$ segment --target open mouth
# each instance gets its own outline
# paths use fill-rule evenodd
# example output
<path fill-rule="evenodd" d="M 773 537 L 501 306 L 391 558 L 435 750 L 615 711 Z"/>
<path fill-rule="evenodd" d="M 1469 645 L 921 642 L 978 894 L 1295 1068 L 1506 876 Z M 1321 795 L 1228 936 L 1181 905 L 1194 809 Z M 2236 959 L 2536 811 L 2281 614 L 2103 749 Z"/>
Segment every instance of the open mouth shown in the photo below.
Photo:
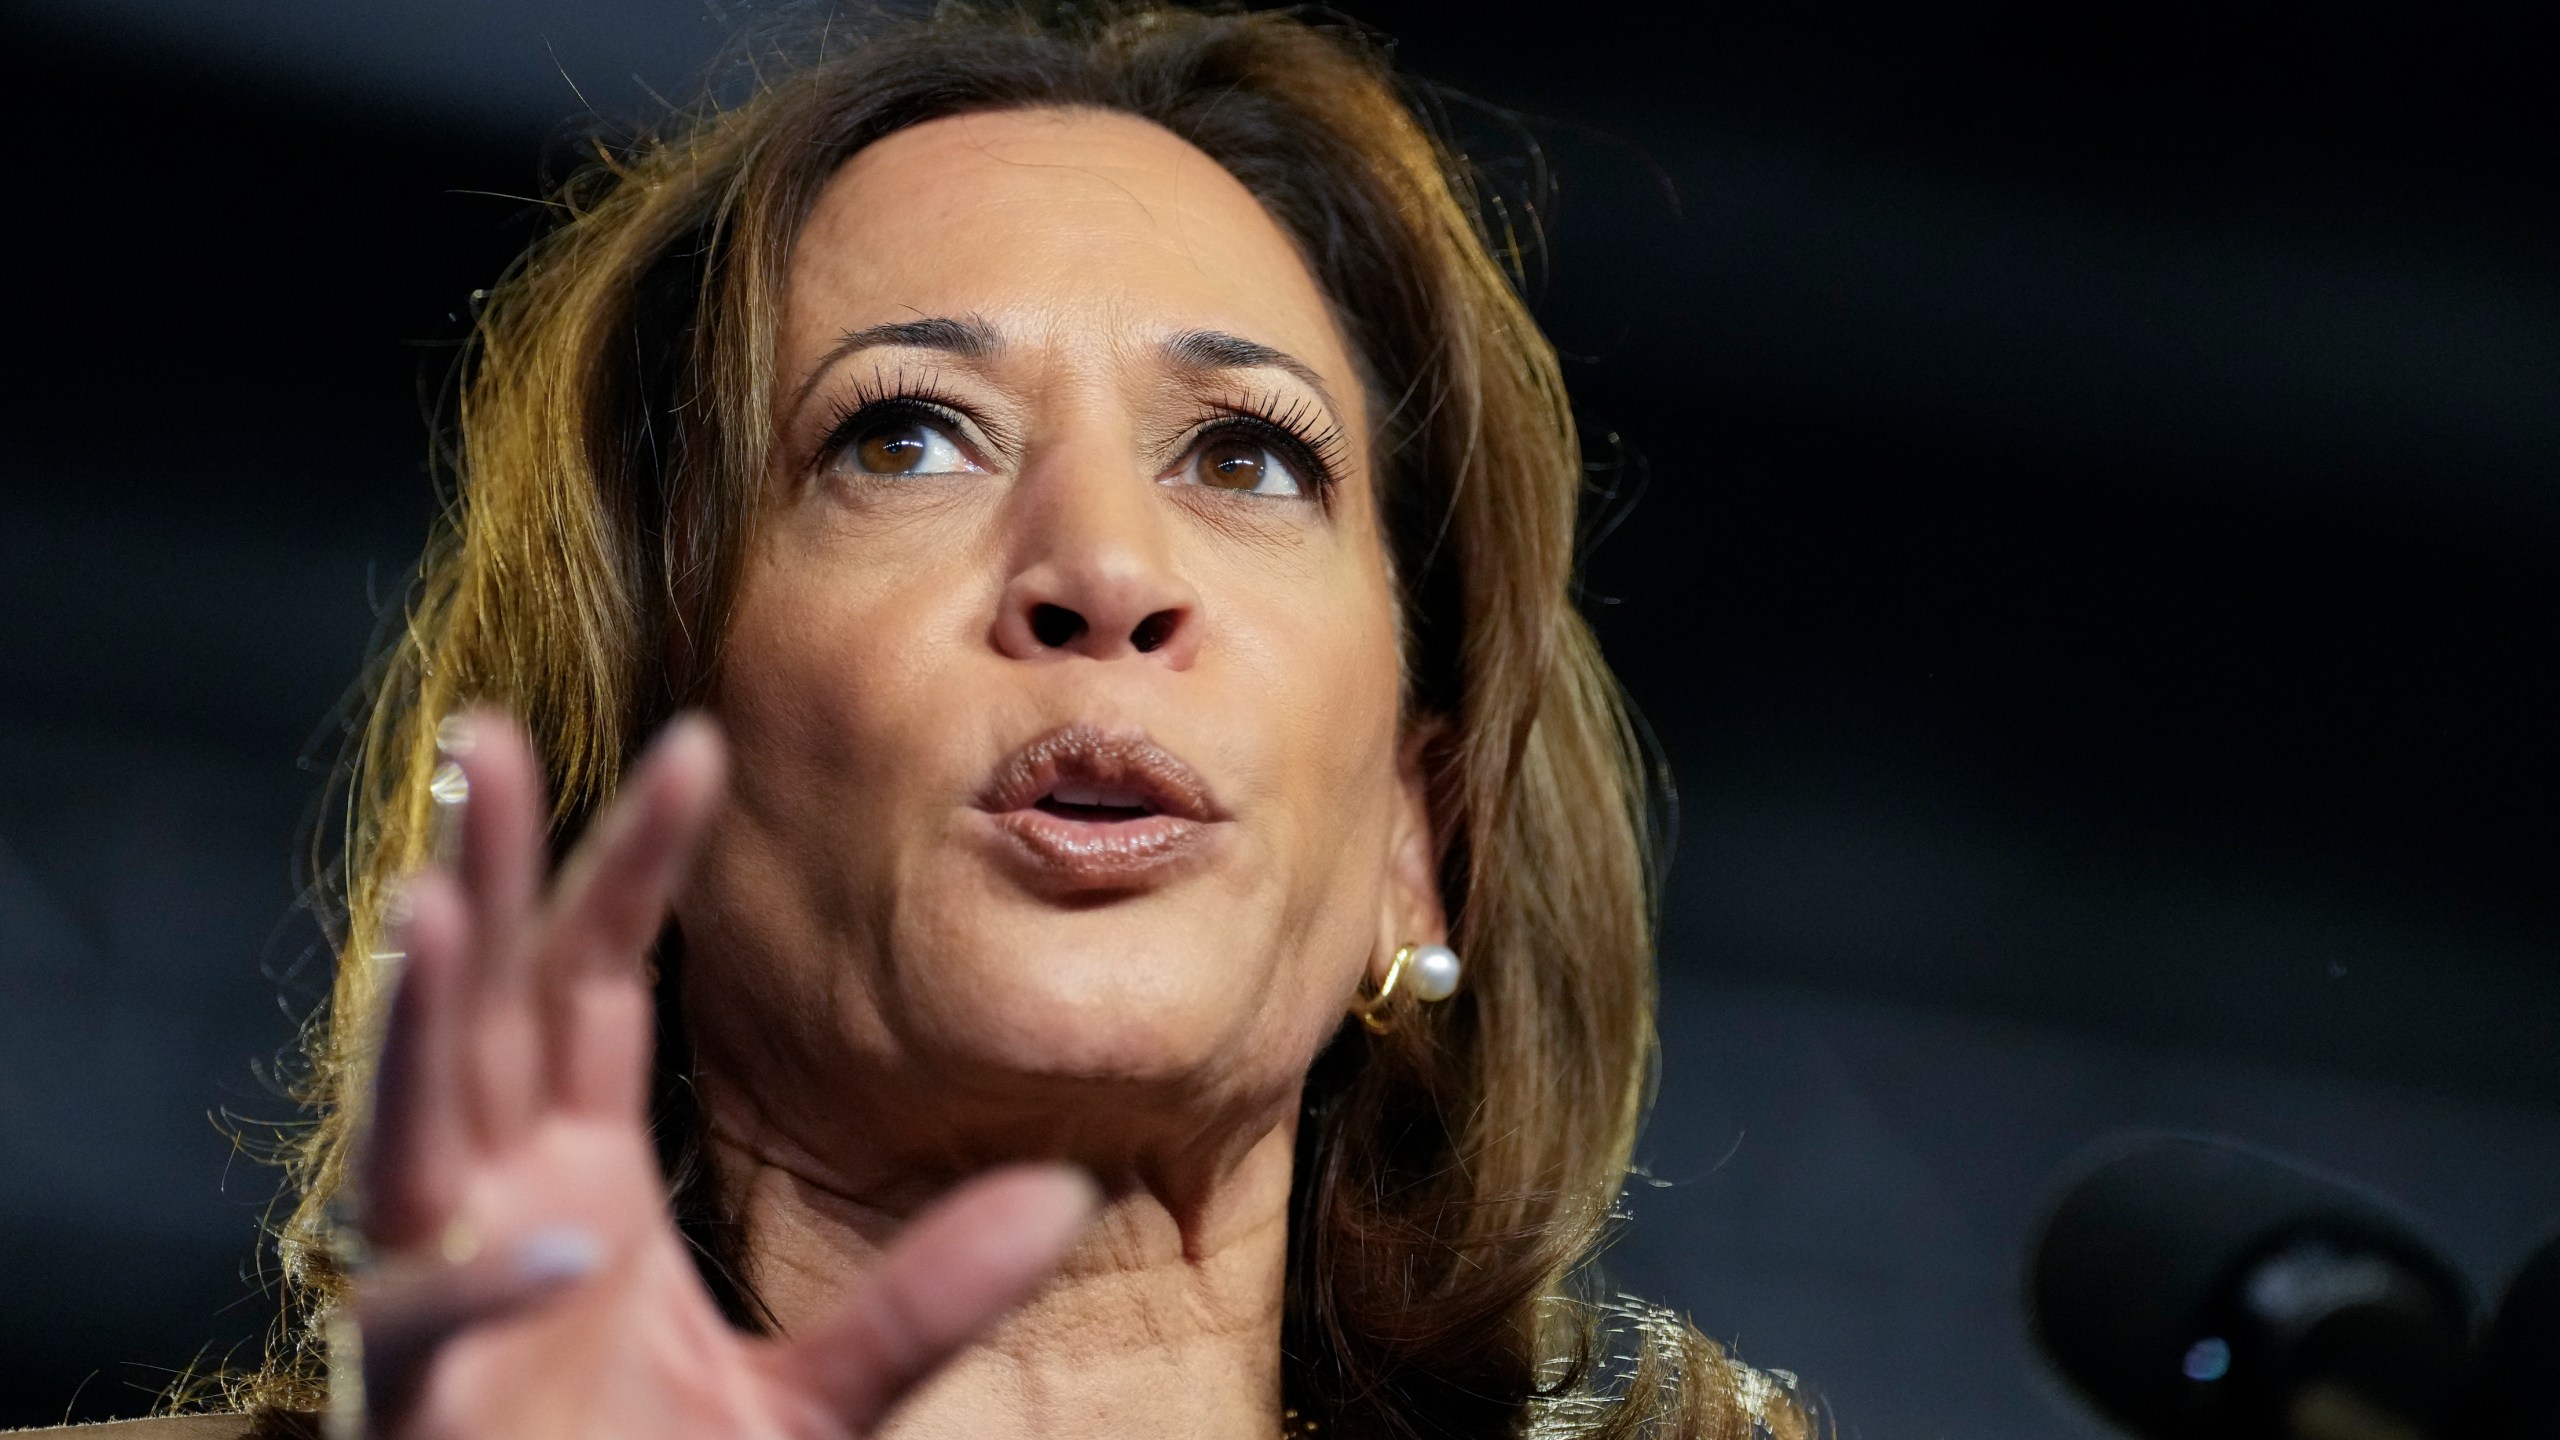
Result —
<path fill-rule="evenodd" d="M 1063 819 L 1088 823 L 1115 823 L 1145 820 L 1161 813 L 1141 792 L 1062 780 L 1033 804 L 1032 808 Z"/>
<path fill-rule="evenodd" d="M 1084 824 L 1122 824 L 1164 818 L 1203 823 L 1221 819 L 1204 779 L 1192 767 L 1140 734 L 1107 732 L 1089 725 L 1068 725 L 1039 736 L 998 767 L 978 801 L 990 813 L 1031 812 Z"/>
<path fill-rule="evenodd" d="M 978 801 L 1017 860 L 1028 861 L 1040 887 L 1083 891 L 1137 888 L 1164 874 L 1182 857 L 1196 852 L 1216 823 L 1226 818 L 1198 771 L 1142 735 L 1072 724 L 1040 736 L 998 767 Z"/>

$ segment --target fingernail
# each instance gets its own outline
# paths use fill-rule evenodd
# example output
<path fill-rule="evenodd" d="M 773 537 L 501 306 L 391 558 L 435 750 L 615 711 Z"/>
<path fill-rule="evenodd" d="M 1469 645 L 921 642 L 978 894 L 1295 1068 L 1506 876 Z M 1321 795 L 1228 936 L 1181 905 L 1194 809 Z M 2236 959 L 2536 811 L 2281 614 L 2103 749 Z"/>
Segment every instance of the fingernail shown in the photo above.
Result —
<path fill-rule="evenodd" d="M 467 716 L 457 712 L 442 719 L 436 728 L 436 744 L 440 752 L 451 758 L 465 758 L 471 754 L 475 745 L 475 736 Z"/>
<path fill-rule="evenodd" d="M 644 751 L 653 761 L 681 743 L 683 737 L 699 728 L 693 717 L 694 712 L 680 712 L 668 720 L 651 737 Z"/>
<path fill-rule="evenodd" d="M 601 1260 L 601 1246 L 591 1232 L 577 1225 L 560 1225 L 534 1231 L 516 1244 L 511 1257 L 517 1277 L 530 1282 L 554 1282 L 575 1279 L 593 1271 Z"/>
<path fill-rule="evenodd" d="M 390 883 L 381 908 L 382 922 L 387 933 L 394 935 L 407 925 L 413 913 L 414 907 L 410 889 L 405 880 Z"/>
<path fill-rule="evenodd" d="M 458 763 L 449 760 L 440 764 L 431 776 L 428 787 L 433 804 L 429 813 L 426 839 L 426 859 L 430 865 L 452 865 L 462 848 L 463 819 L 470 788 L 468 777 Z"/>

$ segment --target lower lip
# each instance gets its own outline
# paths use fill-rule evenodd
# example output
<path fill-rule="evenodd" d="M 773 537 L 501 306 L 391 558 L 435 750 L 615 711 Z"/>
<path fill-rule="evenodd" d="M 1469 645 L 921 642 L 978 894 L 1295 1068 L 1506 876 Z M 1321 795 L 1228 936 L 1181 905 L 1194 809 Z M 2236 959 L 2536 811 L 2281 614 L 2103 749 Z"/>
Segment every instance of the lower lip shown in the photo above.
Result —
<path fill-rule="evenodd" d="M 1139 820 L 1102 822 L 1071 819 L 1033 808 L 997 812 L 990 817 L 999 833 L 1049 882 L 1070 889 L 1126 889 L 1157 881 L 1198 852 L 1209 835 L 1209 825 L 1183 817 L 1158 815 Z"/>

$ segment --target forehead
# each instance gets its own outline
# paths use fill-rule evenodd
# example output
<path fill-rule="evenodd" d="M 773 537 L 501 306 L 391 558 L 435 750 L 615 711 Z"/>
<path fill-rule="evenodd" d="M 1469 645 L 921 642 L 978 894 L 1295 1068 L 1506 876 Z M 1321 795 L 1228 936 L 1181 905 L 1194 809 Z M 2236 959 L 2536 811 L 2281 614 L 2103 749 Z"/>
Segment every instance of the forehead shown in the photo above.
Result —
<path fill-rule="evenodd" d="M 827 184 L 795 248 L 786 301 L 785 352 L 806 355 L 850 328 L 933 315 L 976 315 L 1009 339 L 1051 343 L 1145 340 L 1191 329 L 1223 330 L 1300 355 L 1349 396 L 1356 391 L 1350 358 L 1322 291 L 1291 240 L 1245 187 L 1207 154 L 1151 122 L 1104 110 L 1028 109 L 943 117 L 899 131 L 858 152 Z"/>

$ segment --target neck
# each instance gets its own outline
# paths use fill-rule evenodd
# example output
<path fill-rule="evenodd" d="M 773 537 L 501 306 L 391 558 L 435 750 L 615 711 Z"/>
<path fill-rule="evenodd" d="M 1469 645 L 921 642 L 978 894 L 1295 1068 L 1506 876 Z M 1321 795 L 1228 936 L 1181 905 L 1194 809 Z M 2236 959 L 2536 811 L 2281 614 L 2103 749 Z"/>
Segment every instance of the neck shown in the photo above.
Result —
<path fill-rule="evenodd" d="M 881 1434 L 884 1440 L 1035 1436 L 1047 1440 L 1268 1440 L 1282 1433 L 1280 1361 L 1295 1105 L 1250 1141 L 1219 1156 L 1214 1174 L 1187 1173 L 1178 1183 L 1146 1166 L 1097 1167 L 1109 1199 L 1087 1237 L 1052 1284 L 907 1399 Z M 832 1312 L 854 1289 L 915 1209 L 918 1184 L 844 1184 L 842 1174 L 772 1130 L 725 1123 L 715 1114 L 713 1142 L 721 1184 L 748 1236 L 750 1281 L 781 1332 L 792 1333 Z"/>

